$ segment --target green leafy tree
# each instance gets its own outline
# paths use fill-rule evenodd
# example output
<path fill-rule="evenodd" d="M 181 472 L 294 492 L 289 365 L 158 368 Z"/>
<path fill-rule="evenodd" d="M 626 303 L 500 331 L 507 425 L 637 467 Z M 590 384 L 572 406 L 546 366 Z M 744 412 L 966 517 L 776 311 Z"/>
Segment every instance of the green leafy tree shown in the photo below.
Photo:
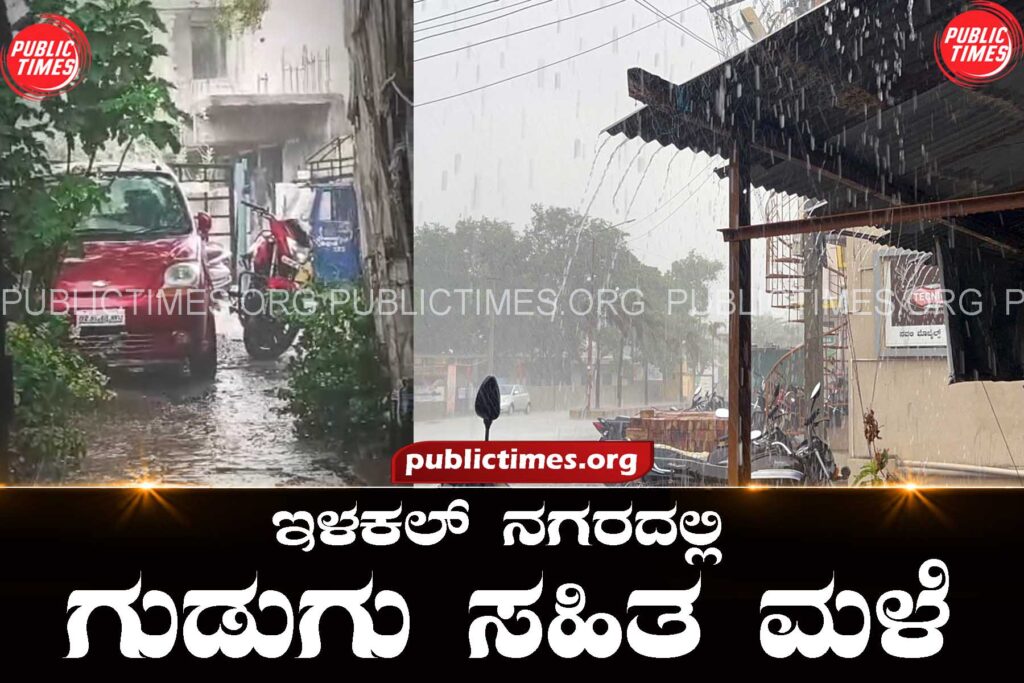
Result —
<path fill-rule="evenodd" d="M 707 370 L 713 361 L 718 362 L 714 355 L 725 346 L 714 342 L 721 324 L 707 319 L 711 288 L 721 275 L 723 268 L 723 263 L 705 257 L 691 250 L 684 259 L 674 261 L 666 275 L 667 287 L 685 294 L 686 302 L 682 305 L 673 308 L 666 338 L 674 347 L 666 350 L 666 362 L 678 364 L 681 355 L 685 359 L 695 378 Z M 681 300 L 678 293 L 675 301 Z"/>
<path fill-rule="evenodd" d="M 254 30 L 260 27 L 263 17 L 269 6 L 269 0 L 219 0 L 216 5 L 216 22 L 219 29 L 228 34 Z"/>
<path fill-rule="evenodd" d="M 55 134 L 64 138 L 69 162 L 77 146 L 86 155 L 90 171 L 99 151 L 112 143 L 127 153 L 134 141 L 146 138 L 158 148 L 179 149 L 178 128 L 186 116 L 175 105 L 171 96 L 174 85 L 152 73 L 155 60 L 166 55 L 166 49 L 155 41 L 155 32 L 166 32 L 166 27 L 148 0 L 101 0 L 79 3 L 66 0 L 35 0 L 32 7 L 35 12 L 64 12 L 80 26 L 86 27 L 94 59 L 87 76 L 80 85 L 62 97 L 43 100 L 42 107 Z"/>
<path fill-rule="evenodd" d="M 481 354 L 490 347 L 491 319 L 483 305 L 477 314 L 477 295 L 487 290 L 502 291 L 508 287 L 525 287 L 529 275 L 519 269 L 523 259 L 521 240 L 509 223 L 484 219 L 459 221 L 453 229 L 436 225 L 423 226 L 416 233 L 417 266 L 414 279 L 416 288 L 428 296 L 436 292 L 433 301 L 426 301 L 428 314 L 417 319 L 415 332 L 418 351 L 429 353 Z M 517 333 L 506 324 L 505 315 L 495 318 L 495 334 L 499 348 L 514 341 L 502 335 Z M 432 310 L 438 315 L 429 315 Z"/>
<path fill-rule="evenodd" d="M 754 315 L 751 320 L 753 344 L 764 346 L 775 346 L 789 349 L 803 344 L 803 325 L 790 323 L 784 318 L 769 314 Z"/>
<path fill-rule="evenodd" d="M 131 146 L 141 140 L 159 149 L 179 150 L 177 131 L 185 116 L 173 104 L 171 84 L 152 75 L 153 62 L 167 53 L 154 36 L 165 28 L 149 0 L 34 0 L 28 4 L 30 13 L 51 12 L 67 16 L 86 31 L 93 51 L 92 66 L 81 83 L 67 94 L 30 104 L 5 87 L 0 92 L 0 285 L 29 284 L 28 298 L 44 296 L 53 281 L 76 228 L 104 197 L 102 181 L 89 173 L 99 155 L 110 146 L 119 150 L 122 163 Z M 28 319 L 13 328 L 5 346 L 14 359 L 17 405 L 12 443 L 30 467 L 49 457 L 61 461 L 81 455 L 85 444 L 76 426 L 77 414 L 101 398 L 105 379 L 72 350 L 66 339 L 66 328 Z M 0 479 L 10 476 L 9 463 L 0 462 Z M 50 152 L 63 144 L 62 159 L 52 160 Z M 85 158 L 81 170 L 72 166 L 74 156 Z"/>
<path fill-rule="evenodd" d="M 171 83 L 152 75 L 154 61 L 167 53 L 154 36 L 166 29 L 149 0 L 98 0 L 89 3 L 70 0 L 34 0 L 29 6 L 32 13 L 50 12 L 65 15 L 86 29 L 93 54 L 92 64 L 82 83 L 66 94 L 45 100 L 40 105 L 28 104 L 6 88 L 0 90 L 0 155 L 5 161 L 0 167 L 0 243 L 4 248 L 4 266 L 13 274 L 32 272 L 34 284 L 39 291 L 50 284 L 76 225 L 102 200 L 104 188 L 89 174 L 99 153 L 110 146 L 120 148 L 122 161 L 134 143 L 142 139 L 159 149 L 179 150 L 178 129 L 186 116 L 173 104 Z M 50 159 L 47 152 L 58 142 L 63 144 L 65 157 L 62 164 Z M 85 159 L 84 169 L 72 168 L 72 160 L 79 152 Z"/>
<path fill-rule="evenodd" d="M 667 374 L 679 367 L 684 339 L 692 339 L 685 352 L 698 355 L 708 344 L 702 318 L 683 305 L 669 310 L 669 288 L 674 287 L 694 292 L 697 311 L 707 310 L 708 291 L 722 269 L 721 264 L 692 253 L 664 272 L 641 262 L 629 248 L 628 234 L 604 220 L 585 217 L 569 208 L 534 206 L 530 223 L 519 231 L 506 222 L 483 219 L 463 219 L 453 227 L 426 225 L 416 229 L 417 267 L 415 284 L 428 308 L 416 320 L 417 353 L 489 356 L 493 346 L 495 372 L 501 376 L 525 370 L 531 383 L 566 384 L 584 371 L 587 339 L 595 334 L 603 355 L 611 348 L 618 357 L 619 386 L 623 372 L 625 348 L 630 348 L 634 359 L 643 358 Z M 496 297 L 520 289 L 531 291 L 533 315 L 490 315 L 485 305 L 479 314 L 474 304 L 463 310 L 457 297 L 450 313 L 435 310 L 450 300 L 443 294 L 431 302 L 433 292 L 494 292 Z M 595 312 L 586 313 L 591 292 L 599 290 L 616 291 L 616 304 L 602 309 L 600 321 Z M 638 314 L 636 294 L 628 290 L 639 290 L 644 305 Z M 557 292 L 557 307 L 550 311 Z M 536 293 L 547 290 L 543 299 Z"/>

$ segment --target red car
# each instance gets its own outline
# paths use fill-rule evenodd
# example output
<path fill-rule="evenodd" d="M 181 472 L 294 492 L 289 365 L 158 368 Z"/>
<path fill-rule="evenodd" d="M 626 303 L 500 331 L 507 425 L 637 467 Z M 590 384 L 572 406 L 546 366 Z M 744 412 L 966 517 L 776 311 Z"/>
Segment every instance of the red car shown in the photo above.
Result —
<path fill-rule="evenodd" d="M 119 171 L 99 178 L 107 193 L 103 204 L 76 229 L 76 237 L 64 258 L 54 289 L 54 309 L 69 314 L 73 338 L 84 352 L 109 367 L 148 367 L 168 364 L 187 367 L 191 376 L 209 380 L 216 374 L 216 330 L 211 304 L 211 280 L 206 263 L 207 243 L 212 222 L 209 214 L 190 215 L 186 199 L 172 171 L 155 167 Z"/>

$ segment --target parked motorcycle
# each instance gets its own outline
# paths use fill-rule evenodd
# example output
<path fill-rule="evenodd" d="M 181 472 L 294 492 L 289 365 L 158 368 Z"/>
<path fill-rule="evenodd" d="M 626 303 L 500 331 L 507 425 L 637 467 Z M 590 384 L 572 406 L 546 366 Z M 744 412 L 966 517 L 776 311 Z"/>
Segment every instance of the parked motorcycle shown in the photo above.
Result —
<path fill-rule="evenodd" d="M 752 432 L 751 442 L 752 446 L 752 465 L 754 470 L 761 468 L 783 468 L 792 466 L 795 448 L 790 437 L 781 426 L 784 415 L 781 387 L 777 386 L 760 428 Z M 713 464 L 727 464 L 728 458 L 727 443 L 721 443 L 709 456 L 709 461 Z M 723 411 L 723 415 L 728 415 L 727 411 Z"/>
<path fill-rule="evenodd" d="M 712 412 L 721 408 L 725 407 L 727 403 L 725 399 L 712 390 L 702 394 L 699 387 L 693 396 L 693 400 L 689 409 L 690 411 L 705 412 Z"/>
<path fill-rule="evenodd" d="M 751 479 L 754 484 L 778 486 L 806 485 L 810 486 L 827 485 L 849 476 L 848 467 L 839 472 L 829 446 L 816 433 L 815 427 L 825 421 L 818 418 L 819 410 L 815 407 L 820 391 L 820 384 L 812 393 L 811 412 L 805 422 L 806 438 L 795 450 L 781 426 L 782 409 L 781 392 L 777 389 L 773 407 L 769 410 L 771 425 L 767 433 L 758 430 L 751 433 Z M 728 449 L 724 441 L 705 459 L 666 445 L 656 444 L 654 468 L 643 480 L 643 484 L 653 486 L 719 486 L 728 484 Z M 719 418 L 728 418 L 728 410 L 721 409 L 716 413 Z"/>
<path fill-rule="evenodd" d="M 689 410 L 695 411 L 699 411 L 703 409 L 703 404 L 702 391 L 699 386 L 695 391 L 693 395 L 691 405 Z"/>
<path fill-rule="evenodd" d="M 267 208 L 245 201 L 241 203 L 259 215 L 262 226 L 258 237 L 242 259 L 245 269 L 239 277 L 239 302 L 236 309 L 243 326 L 243 340 L 247 352 L 253 359 L 264 360 L 277 358 L 289 348 L 298 334 L 298 327 L 290 322 L 275 309 L 275 303 L 285 303 L 289 295 L 298 291 L 313 279 L 311 239 L 297 220 L 276 218 Z"/>
<path fill-rule="evenodd" d="M 815 386 L 811 396 L 810 413 L 804 423 L 805 431 L 805 438 L 798 448 L 796 454 L 802 463 L 806 474 L 808 478 L 831 486 L 833 481 L 846 478 L 850 475 L 847 467 L 840 473 L 835 462 L 832 452 L 828 445 L 817 433 L 816 426 L 829 423 L 829 417 L 819 418 L 821 409 L 816 406 L 821 392 L 821 383 Z"/>
<path fill-rule="evenodd" d="M 630 418 L 626 416 L 618 416 L 614 418 L 599 418 L 592 423 L 597 430 L 601 435 L 599 441 L 622 441 L 627 440 L 625 431 L 629 424 Z"/>
<path fill-rule="evenodd" d="M 715 411 L 727 407 L 727 400 L 723 397 L 719 396 L 713 389 L 705 400 L 705 410 L 710 411 Z"/>

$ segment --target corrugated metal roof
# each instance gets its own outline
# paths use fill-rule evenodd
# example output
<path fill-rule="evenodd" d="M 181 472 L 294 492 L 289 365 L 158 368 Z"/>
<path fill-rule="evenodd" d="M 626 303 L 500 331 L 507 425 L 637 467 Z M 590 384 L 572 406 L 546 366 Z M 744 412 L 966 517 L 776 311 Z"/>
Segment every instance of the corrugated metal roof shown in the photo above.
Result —
<path fill-rule="evenodd" d="M 733 58 L 683 84 L 674 85 L 636 68 L 629 71 L 630 92 L 647 105 L 608 128 L 608 132 L 726 157 L 734 134 L 750 143 L 753 186 L 828 201 L 824 211 L 835 213 L 897 203 L 921 202 L 1024 190 L 1024 168 L 1018 162 L 1024 149 L 1024 65 L 1000 81 L 973 92 L 948 82 L 935 61 L 932 39 L 964 5 L 959 1 L 878 2 L 867 0 L 836 0 L 815 10 Z M 1024 249 L 1024 211 L 957 219 L 965 226 Z M 888 241 L 909 248 L 931 248 L 933 233 L 949 226 L 920 224 L 895 227 Z M 1007 0 L 1001 4 L 1017 15 L 1024 15 L 1024 0 Z M 808 160 L 832 173 L 811 169 Z"/>

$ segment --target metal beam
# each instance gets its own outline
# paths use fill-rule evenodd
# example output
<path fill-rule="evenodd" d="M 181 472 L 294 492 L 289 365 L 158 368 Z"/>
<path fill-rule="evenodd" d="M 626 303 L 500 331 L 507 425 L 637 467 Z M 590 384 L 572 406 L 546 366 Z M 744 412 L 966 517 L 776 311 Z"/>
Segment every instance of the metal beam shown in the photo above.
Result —
<path fill-rule="evenodd" d="M 769 126 L 766 122 L 762 122 L 757 130 L 759 139 L 747 142 L 750 149 L 779 160 L 794 161 L 805 164 L 809 173 L 815 173 L 859 192 L 863 192 L 897 207 L 903 206 L 900 202 L 903 195 L 919 198 L 919 194 L 896 183 L 894 177 L 887 181 L 888 194 L 878 188 L 879 176 L 851 159 L 830 156 L 807 149 L 800 135 Z M 681 87 L 635 66 L 627 71 L 627 85 L 630 96 L 643 102 L 653 111 L 669 117 L 674 125 L 685 124 L 701 128 L 730 142 L 736 139 L 734 132 L 705 117 L 697 116 L 680 110 L 676 103 L 683 100 L 677 91 Z M 1019 256 L 1024 256 L 1024 251 L 978 231 L 949 220 L 946 216 L 935 220 L 956 231 Z M 797 143 L 798 149 L 792 152 L 782 144 L 786 138 Z M 925 196 L 925 201 L 932 202 L 933 198 Z"/>
<path fill-rule="evenodd" d="M 790 161 L 801 161 L 807 164 L 809 172 L 815 172 L 835 182 L 860 192 L 864 192 L 889 203 L 894 207 L 908 206 L 897 202 L 903 194 L 916 194 L 892 181 L 888 184 L 894 194 L 890 195 L 873 188 L 863 180 L 865 171 L 848 161 L 840 163 L 843 171 L 837 172 L 825 167 L 831 159 L 808 152 L 804 161 L 793 157 L 784 157 Z M 1024 251 L 992 237 L 952 221 L 947 218 L 936 218 L 936 222 L 943 224 L 951 229 L 1003 250 L 1019 255 L 1024 255 Z M 766 145 L 753 144 L 753 149 L 776 156 L 780 153 Z M 936 202 L 928 197 L 928 203 Z"/>
<path fill-rule="evenodd" d="M 1019 209 L 1024 209 L 1024 191 L 947 200 L 920 204 L 901 205 L 877 209 L 820 216 L 741 227 L 735 227 L 730 220 L 730 227 L 720 230 L 725 240 L 729 242 L 788 235 L 835 231 L 868 226 L 889 226 L 918 221 L 934 220 Z M 975 237 L 991 239 L 986 236 L 973 233 Z"/>
<path fill-rule="evenodd" d="M 729 282 L 731 302 L 729 321 L 729 373 L 728 470 L 730 486 L 744 486 L 751 482 L 751 321 L 750 317 L 751 295 L 751 250 L 749 241 L 734 241 L 729 244 Z M 729 172 L 729 212 L 730 224 L 736 230 L 750 223 L 750 187 L 749 147 L 734 141 L 732 148 Z"/>

